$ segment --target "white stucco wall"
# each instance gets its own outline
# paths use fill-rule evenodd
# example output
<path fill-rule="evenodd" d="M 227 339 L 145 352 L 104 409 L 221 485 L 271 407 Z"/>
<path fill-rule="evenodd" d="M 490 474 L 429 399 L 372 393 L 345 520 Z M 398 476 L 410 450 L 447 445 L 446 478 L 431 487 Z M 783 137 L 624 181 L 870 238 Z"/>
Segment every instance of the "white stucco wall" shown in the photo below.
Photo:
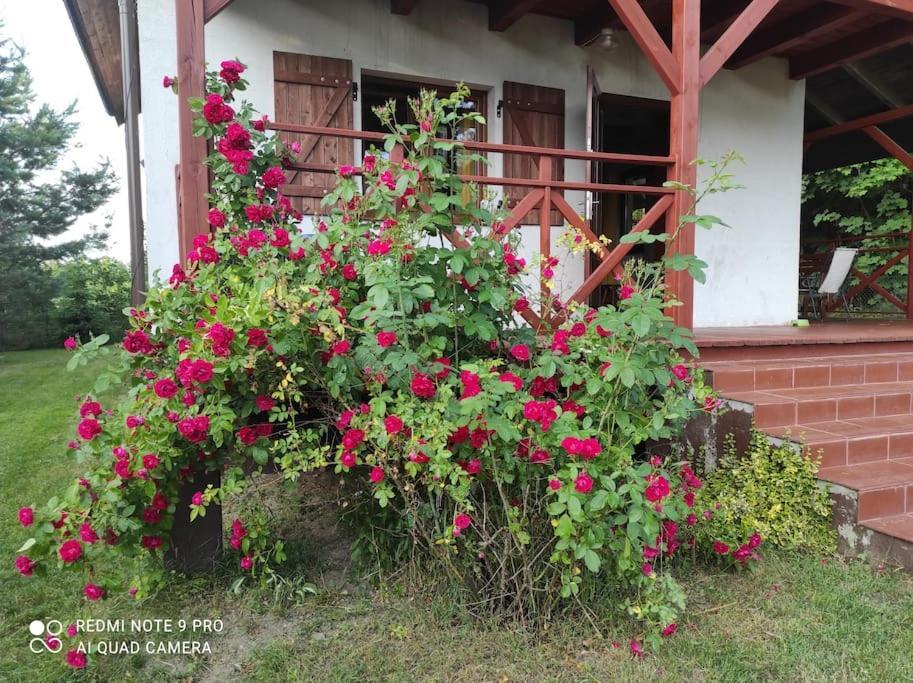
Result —
<path fill-rule="evenodd" d="M 731 326 L 765 324 L 785 324 L 797 317 L 798 291 L 799 229 L 805 81 L 789 81 L 786 61 L 769 59 L 737 72 L 721 70 L 702 92 L 699 155 L 705 159 L 717 159 L 733 148 L 744 157 L 744 164 L 734 164 L 729 169 L 744 188 L 706 197 L 699 208 L 699 212 L 718 216 L 732 227 L 708 231 L 696 227 L 695 253 L 709 264 L 706 285 L 695 284 L 694 320 L 696 326 Z"/>
<path fill-rule="evenodd" d="M 422 1 L 408 18 L 390 14 L 388 0 L 351 0 L 329 3 L 318 0 L 237 0 L 206 26 L 206 54 L 211 64 L 236 56 L 246 63 L 251 86 L 245 95 L 259 110 L 273 118 L 272 51 L 279 50 L 351 59 L 356 80 L 363 70 L 446 81 L 464 80 L 475 87 L 489 88 L 488 137 L 493 143 L 502 141 L 502 120 L 494 116 L 503 81 L 517 81 L 565 89 L 566 114 L 565 145 L 571 149 L 585 149 L 586 65 L 592 65 L 604 92 L 663 99 L 669 94 L 637 47 L 623 33 L 615 50 L 574 46 L 572 23 L 527 14 L 505 33 L 488 32 L 486 6 L 461 0 Z M 798 198 L 801 162 L 802 86 L 788 81 L 785 69 L 773 59 L 735 73 L 722 73 L 704 91 L 700 154 L 706 158 L 735 147 L 747 158 L 743 182 L 752 189 L 712 205 L 735 228 L 731 234 L 701 234 L 697 252 L 711 263 L 711 280 L 697 294 L 695 324 L 754 324 L 789 321 L 795 302 L 795 269 L 779 289 L 762 295 L 754 290 L 769 286 L 770 259 L 795 262 L 798 251 Z M 177 257 L 174 169 L 178 159 L 176 98 L 161 86 L 162 75 L 176 72 L 173 0 L 138 0 L 147 201 L 147 228 L 150 271 L 159 270 L 166 277 Z M 563 291 L 571 292 L 582 279 L 582 264 L 567 257 L 558 273 Z M 753 266 L 728 261 L 724 251 L 737 248 L 750 255 L 762 277 L 742 277 Z M 780 241 L 764 239 L 757 229 L 762 216 L 775 222 Z M 583 162 L 567 161 L 565 172 L 567 180 L 583 180 Z M 524 252 L 534 255 L 538 241 L 538 227 L 527 227 Z M 568 192 L 566 197 L 572 206 L 583 212 L 583 193 Z M 501 174 L 501 155 L 492 155 L 491 175 Z M 360 107 L 355 107 L 355 125 L 360 127 Z M 749 194 L 763 188 L 764 197 Z M 553 229 L 553 243 L 561 231 Z"/>

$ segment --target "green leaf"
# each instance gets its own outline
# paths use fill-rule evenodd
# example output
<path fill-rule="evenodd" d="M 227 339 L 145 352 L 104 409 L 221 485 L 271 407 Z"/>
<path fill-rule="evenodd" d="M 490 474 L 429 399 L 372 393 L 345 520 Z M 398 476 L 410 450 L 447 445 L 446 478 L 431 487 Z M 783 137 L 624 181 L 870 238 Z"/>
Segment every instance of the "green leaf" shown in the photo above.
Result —
<path fill-rule="evenodd" d="M 598 554 L 591 549 L 588 549 L 584 555 L 584 561 L 588 569 L 593 573 L 597 573 L 601 566 L 601 560 Z"/>

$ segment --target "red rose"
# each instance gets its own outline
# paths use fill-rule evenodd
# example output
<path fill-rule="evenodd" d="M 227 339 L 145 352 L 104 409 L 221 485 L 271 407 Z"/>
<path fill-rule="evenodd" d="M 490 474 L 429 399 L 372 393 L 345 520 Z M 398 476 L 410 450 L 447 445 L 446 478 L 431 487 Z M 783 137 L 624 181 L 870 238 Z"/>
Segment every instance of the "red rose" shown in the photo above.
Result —
<path fill-rule="evenodd" d="M 207 97 L 202 110 L 203 116 L 206 121 L 214 125 L 230 122 L 234 117 L 234 111 L 230 106 L 226 104 L 221 96 L 215 93 L 210 93 Z"/>
<path fill-rule="evenodd" d="M 347 340 L 339 340 L 332 344 L 330 348 L 330 353 L 335 356 L 339 356 L 344 355 L 349 351 L 351 347 L 351 343 Z"/>
<path fill-rule="evenodd" d="M 258 395 L 255 400 L 256 408 L 257 406 L 258 411 L 265 412 L 270 410 L 276 405 L 276 401 L 268 396 L 262 395 Z"/>
<path fill-rule="evenodd" d="M 377 344 L 382 348 L 387 348 L 397 342 L 397 332 L 378 332 L 376 336 Z"/>
<path fill-rule="evenodd" d="M 92 418 L 86 418 L 81 420 L 77 428 L 77 432 L 82 439 L 86 441 L 92 441 L 102 430 L 100 423 Z"/>
<path fill-rule="evenodd" d="M 82 547 L 79 541 L 71 539 L 64 542 L 60 547 L 58 551 L 60 557 L 65 564 L 71 564 L 79 559 L 82 555 Z"/>
<path fill-rule="evenodd" d="M 154 535 L 143 535 L 141 538 L 141 546 L 145 548 L 150 550 L 154 550 L 162 546 L 163 542 L 161 537 Z"/>
<path fill-rule="evenodd" d="M 77 669 L 84 669 L 87 664 L 87 658 L 86 653 L 71 649 L 67 651 L 65 658 L 66 664 L 72 668 Z"/>
<path fill-rule="evenodd" d="M 84 586 L 84 594 L 87 599 L 91 601 L 97 601 L 104 597 L 105 593 L 104 588 L 95 584 L 89 583 Z"/>
<path fill-rule="evenodd" d="M 404 424 L 400 417 L 392 415 L 385 418 L 384 421 L 385 429 L 388 435 L 392 435 L 400 433 L 402 431 Z"/>
<path fill-rule="evenodd" d="M 258 328 L 252 328 L 247 331 L 248 342 L 248 346 L 257 348 L 266 346 L 269 342 L 265 331 Z"/>
<path fill-rule="evenodd" d="M 34 521 L 34 511 L 29 507 L 22 507 L 18 512 L 18 518 L 20 523 L 23 527 L 27 527 L 32 525 Z"/>
<path fill-rule="evenodd" d="M 651 474 L 647 478 L 648 485 L 645 490 L 644 494 L 646 499 L 651 502 L 658 502 L 670 494 L 669 482 L 663 476 Z"/>
<path fill-rule="evenodd" d="M 98 402 L 90 401 L 85 401 L 80 407 L 80 416 L 84 418 L 89 417 L 96 417 L 102 413 L 102 407 Z"/>
<path fill-rule="evenodd" d="M 30 576 L 32 575 L 35 564 L 31 559 L 24 555 L 19 555 L 15 561 L 15 569 L 23 576 Z"/>
<path fill-rule="evenodd" d="M 359 429 L 348 429 L 342 438 L 341 442 L 344 448 L 348 450 L 352 450 L 356 448 L 364 441 L 365 435 L 364 431 Z"/>
<path fill-rule="evenodd" d="M 432 398 L 436 392 L 436 387 L 433 381 L 426 375 L 415 372 L 413 375 L 410 386 L 412 393 L 417 396 L 423 398 Z"/>
<path fill-rule="evenodd" d="M 380 466 L 376 466 L 372 468 L 369 476 L 371 483 L 378 483 L 383 480 L 385 475 L 383 470 Z"/>
<path fill-rule="evenodd" d="M 465 370 L 461 372 L 460 379 L 463 388 L 460 400 L 473 397 L 481 393 L 480 378 L 477 374 Z"/>
<path fill-rule="evenodd" d="M 593 486 L 594 481 L 590 475 L 586 472 L 582 472 L 575 478 L 575 489 L 578 493 L 585 494 L 589 493 Z"/>
<path fill-rule="evenodd" d="M 437 372 L 436 370 L 435 377 L 440 380 L 445 379 L 449 374 L 451 370 L 451 363 L 449 359 L 444 357 L 435 359 L 434 363 L 442 367 Z"/>
<path fill-rule="evenodd" d="M 178 430 L 182 435 L 186 439 L 192 443 L 199 443 L 205 440 L 208 434 L 210 423 L 209 417 L 204 415 L 189 417 L 183 419 L 178 422 Z"/>
<path fill-rule="evenodd" d="M 527 362 L 530 358 L 530 353 L 529 349 L 526 345 L 522 344 L 515 344 L 510 348 L 510 352 L 513 357 L 517 360 L 523 362 Z"/>
<path fill-rule="evenodd" d="M 246 67 L 236 60 L 227 60 L 220 63 L 221 69 L 220 76 L 226 83 L 231 84 L 240 80 L 240 74 L 244 72 Z"/>
<path fill-rule="evenodd" d="M 286 182 L 286 175 L 280 167 L 270 167 L 265 171 L 261 177 L 261 181 L 266 188 L 273 189 L 277 188 Z"/>
<path fill-rule="evenodd" d="M 504 372 L 499 375 L 499 381 L 512 384 L 516 391 L 521 391 L 523 384 L 523 380 L 518 376 L 512 373 L 508 372 Z"/>
<path fill-rule="evenodd" d="M 154 392 L 159 398 L 168 399 L 174 397 L 178 391 L 178 386 L 174 381 L 169 378 L 163 378 L 156 382 L 153 387 Z"/>

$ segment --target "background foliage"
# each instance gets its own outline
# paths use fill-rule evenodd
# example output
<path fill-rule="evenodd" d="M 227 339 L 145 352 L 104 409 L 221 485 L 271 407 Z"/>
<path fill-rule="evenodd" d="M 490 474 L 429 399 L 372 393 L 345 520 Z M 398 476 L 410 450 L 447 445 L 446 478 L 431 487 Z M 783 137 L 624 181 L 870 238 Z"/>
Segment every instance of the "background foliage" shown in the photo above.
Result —
<path fill-rule="evenodd" d="M 849 236 L 872 235 L 872 239 L 846 245 L 868 248 L 881 248 L 905 243 L 903 239 L 878 238 L 878 235 L 909 231 L 911 226 L 911 197 L 913 193 L 913 177 L 907 168 L 896 159 L 882 159 L 866 163 L 833 169 L 805 176 L 803 180 L 802 241 L 839 238 Z M 908 263 L 904 260 L 889 269 L 878 282 L 902 300 L 906 299 Z M 883 251 L 858 255 L 856 265 L 863 273 L 870 273 L 896 253 Z M 855 303 L 863 310 L 899 312 L 878 295 L 861 296 Z M 827 249 L 824 246 L 807 245 L 803 253 Z"/>
<path fill-rule="evenodd" d="M 61 338 L 51 301 L 58 293 L 46 264 L 80 257 L 104 244 L 106 231 L 97 228 L 80 238 L 67 237 L 66 233 L 79 218 L 93 212 L 105 203 L 115 190 L 115 178 L 106 161 L 89 170 L 61 167 L 78 127 L 73 118 L 75 103 L 60 111 L 36 103 L 23 51 L 3 36 L 0 23 L 0 349 L 43 347 L 58 342 Z"/>

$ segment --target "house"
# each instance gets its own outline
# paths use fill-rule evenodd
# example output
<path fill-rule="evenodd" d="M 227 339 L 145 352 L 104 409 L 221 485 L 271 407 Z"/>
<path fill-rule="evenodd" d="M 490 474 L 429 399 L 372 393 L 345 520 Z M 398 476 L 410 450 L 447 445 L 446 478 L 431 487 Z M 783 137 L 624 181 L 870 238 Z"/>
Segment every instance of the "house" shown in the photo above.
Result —
<path fill-rule="evenodd" d="M 337 165 L 357 162 L 362 149 L 380 136 L 370 107 L 389 98 L 402 100 L 421 87 L 444 87 L 463 80 L 472 88 L 471 106 L 484 113 L 489 125 L 461 132 L 468 145 L 487 154 L 491 165 L 465 173 L 490 188 L 512 210 L 507 224 L 523 232 L 526 253 L 554 253 L 560 258 L 559 281 L 564 295 L 591 301 L 612 301 L 616 270 L 631 248 L 618 240 L 630 230 L 671 230 L 688 210 L 688 196 L 662 184 L 669 179 L 694 186 L 702 170 L 689 162 L 737 150 L 747 162 L 735 171 L 744 190 L 708 196 L 700 211 L 720 216 L 732 227 L 709 231 L 686 228 L 676 248 L 709 263 L 707 284 L 673 273 L 668 284 L 683 305 L 672 312 L 679 323 L 695 330 L 704 361 L 720 391 L 777 439 L 804 436 L 811 450 L 824 452 L 821 474 L 845 491 L 846 544 L 913 559 L 913 326 L 907 323 L 786 327 L 797 315 L 802 173 L 891 155 L 913 169 L 913 105 L 908 104 L 913 60 L 913 0 L 136 0 L 89 0 L 64 0 L 110 113 L 127 124 L 128 148 L 142 138 L 147 260 L 151 271 L 166 273 L 205 225 L 205 142 L 191 137 L 187 97 L 202 94 L 204 62 L 238 57 L 247 64 L 251 87 L 246 94 L 279 134 L 302 145 L 296 176 L 284 190 L 313 215 Z M 568 257 L 557 243 L 565 223 L 614 241 L 601 257 Z M 178 73 L 180 99 L 161 87 L 162 76 Z M 893 302 L 913 319 L 913 296 Z M 142 102 L 142 127 L 136 128 L 138 99 Z M 132 84 L 138 59 L 140 94 Z"/>

